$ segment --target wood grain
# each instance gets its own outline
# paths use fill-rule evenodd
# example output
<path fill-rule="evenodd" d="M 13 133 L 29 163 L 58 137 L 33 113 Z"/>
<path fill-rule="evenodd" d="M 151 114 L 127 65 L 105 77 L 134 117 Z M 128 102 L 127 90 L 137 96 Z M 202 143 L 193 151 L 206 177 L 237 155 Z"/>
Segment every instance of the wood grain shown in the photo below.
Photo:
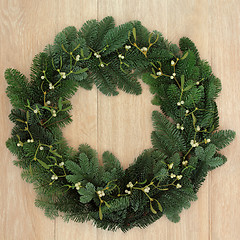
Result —
<path fill-rule="evenodd" d="M 0 240 L 46 240 L 84 239 L 101 240 L 106 239 L 117 240 L 123 238 L 129 240 L 137 239 L 190 240 L 238 240 L 240 235 L 239 218 L 240 208 L 238 202 L 240 195 L 240 163 L 238 159 L 240 152 L 239 128 L 240 124 L 240 111 L 239 102 L 240 82 L 238 82 L 240 57 L 240 19 L 239 14 L 240 4 L 238 0 L 139 0 L 44 0 L 40 1 L 14 0 L 0 0 L 0 107 L 1 111 L 0 124 L 1 135 L 0 140 L 1 163 L 0 176 Z M 10 101 L 5 94 L 6 85 L 3 74 L 7 67 L 17 68 L 28 77 L 32 58 L 47 44 L 53 42 L 54 35 L 70 24 L 80 28 L 85 21 L 94 18 L 100 19 L 111 14 L 115 19 L 117 25 L 130 20 L 139 20 L 150 30 L 159 30 L 166 38 L 177 44 L 181 36 L 189 36 L 196 44 L 202 57 L 210 62 L 214 73 L 222 80 L 223 90 L 217 101 L 219 108 L 221 129 L 234 129 L 237 133 L 237 137 L 230 147 L 225 149 L 221 152 L 228 157 L 228 162 L 222 167 L 213 171 L 208 177 L 198 195 L 198 201 L 194 202 L 189 210 L 184 210 L 181 215 L 181 222 L 177 224 L 170 223 L 165 217 L 144 229 L 134 229 L 125 234 L 120 231 L 114 233 L 94 228 L 91 223 L 65 223 L 59 218 L 55 220 L 48 220 L 42 211 L 34 206 L 35 193 L 32 186 L 24 182 L 20 175 L 21 171 L 11 163 L 14 158 L 5 147 L 5 142 L 10 135 L 12 125 L 7 117 L 11 109 Z M 152 130 L 151 111 L 158 109 L 150 104 L 152 97 L 146 85 L 142 84 L 143 94 L 139 96 L 133 96 L 122 92 L 116 97 L 106 97 L 95 89 L 88 91 L 80 89 L 72 99 L 73 109 L 73 123 L 64 129 L 64 135 L 70 145 L 75 148 L 82 143 L 88 143 L 99 152 L 100 159 L 103 151 L 110 150 L 119 158 L 125 169 L 145 149 L 151 146 L 150 135 Z"/>

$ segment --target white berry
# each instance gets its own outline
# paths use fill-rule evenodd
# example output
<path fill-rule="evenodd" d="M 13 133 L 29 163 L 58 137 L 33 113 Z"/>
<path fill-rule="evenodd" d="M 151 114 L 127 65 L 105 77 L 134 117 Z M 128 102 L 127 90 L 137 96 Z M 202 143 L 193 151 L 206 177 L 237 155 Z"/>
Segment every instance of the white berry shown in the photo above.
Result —
<path fill-rule="evenodd" d="M 75 184 L 76 189 L 79 190 L 81 186 L 81 182 L 79 182 Z"/>
<path fill-rule="evenodd" d="M 182 179 L 183 176 L 181 175 L 179 175 L 176 177 L 178 181 L 179 180 Z"/>
<path fill-rule="evenodd" d="M 130 182 L 126 185 L 128 189 L 129 188 L 132 188 L 133 187 L 133 183 L 131 182 Z"/>
<path fill-rule="evenodd" d="M 80 55 L 77 55 L 76 57 L 76 61 L 79 61 L 80 59 Z"/>
<path fill-rule="evenodd" d="M 175 178 L 177 176 L 173 173 L 171 173 L 170 177 L 173 178 Z"/>
<path fill-rule="evenodd" d="M 172 163 L 168 165 L 168 168 L 171 169 L 173 168 L 173 163 Z"/>
<path fill-rule="evenodd" d="M 148 187 L 145 187 L 143 191 L 146 193 L 148 193 L 150 191 L 150 187 L 146 186 Z"/>
<path fill-rule="evenodd" d="M 185 166 L 189 163 L 188 162 L 186 159 L 186 161 L 182 161 L 182 165 Z"/>
<path fill-rule="evenodd" d="M 177 183 L 176 188 L 181 188 L 182 187 L 179 183 L 178 185 Z"/>
<path fill-rule="evenodd" d="M 64 72 L 60 72 L 60 76 L 61 75 L 63 79 L 66 79 L 66 73 Z"/>
<path fill-rule="evenodd" d="M 146 47 L 142 47 L 141 50 L 143 52 L 147 52 L 147 48 Z"/>

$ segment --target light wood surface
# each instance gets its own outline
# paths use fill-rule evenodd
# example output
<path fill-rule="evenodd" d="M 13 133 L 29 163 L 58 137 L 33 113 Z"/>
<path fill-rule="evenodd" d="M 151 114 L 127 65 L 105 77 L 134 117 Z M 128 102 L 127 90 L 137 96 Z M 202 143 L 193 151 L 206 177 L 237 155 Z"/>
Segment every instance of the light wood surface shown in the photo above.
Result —
<path fill-rule="evenodd" d="M 240 120 L 240 83 L 239 78 L 240 50 L 240 0 L 234 0 L 103 0 L 0 0 L 0 108 L 1 112 L 0 121 L 0 150 L 1 156 L 0 179 L 0 240 L 76 240 L 80 239 L 101 240 L 105 239 L 118 240 L 123 239 L 158 240 L 240 240 L 240 207 L 239 203 L 240 195 L 240 142 L 239 138 Z M 34 205 L 35 194 L 32 186 L 21 179 L 21 170 L 13 165 L 12 161 L 15 159 L 5 146 L 5 142 L 9 136 L 13 126 L 7 117 L 11 109 L 11 105 L 5 93 L 6 83 L 3 75 L 6 68 L 10 67 L 18 69 L 28 77 L 32 58 L 48 44 L 52 42 L 56 33 L 62 30 L 66 26 L 73 25 L 80 28 L 85 21 L 94 18 L 99 20 L 108 15 L 112 15 L 116 20 L 117 25 L 133 19 L 141 20 L 144 25 L 151 30 L 159 30 L 167 38 L 176 44 L 181 36 L 189 36 L 196 44 L 202 57 L 210 62 L 214 72 L 222 81 L 223 90 L 217 101 L 219 109 L 221 129 L 234 129 L 238 134 L 232 145 L 221 152 L 228 157 L 228 162 L 222 167 L 212 172 L 207 178 L 198 195 L 198 201 L 193 203 L 191 208 L 182 212 L 180 223 L 176 224 L 171 223 L 164 217 L 145 229 L 134 229 L 125 234 L 120 231 L 114 233 L 98 229 L 92 226 L 91 222 L 79 224 L 73 222 L 65 223 L 61 219 L 51 220 L 45 217 L 43 212 Z M 150 135 L 152 130 L 151 111 L 158 109 L 150 104 L 151 96 L 146 85 L 142 84 L 143 88 L 143 94 L 139 96 L 134 96 L 121 92 L 118 97 L 107 97 L 100 93 L 94 88 L 91 92 L 80 89 L 72 99 L 73 109 L 73 123 L 64 129 L 64 134 L 70 145 L 76 148 L 81 143 L 87 143 L 98 150 L 99 156 L 106 150 L 112 151 L 121 161 L 125 169 L 142 150 L 151 146 Z"/>

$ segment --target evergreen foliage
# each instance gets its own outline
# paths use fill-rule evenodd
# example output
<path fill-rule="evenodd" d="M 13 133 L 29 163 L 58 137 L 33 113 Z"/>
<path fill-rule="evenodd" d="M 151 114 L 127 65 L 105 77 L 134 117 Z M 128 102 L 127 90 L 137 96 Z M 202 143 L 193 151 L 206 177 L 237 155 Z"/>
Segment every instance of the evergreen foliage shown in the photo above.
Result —
<path fill-rule="evenodd" d="M 208 172 L 226 163 L 226 157 L 217 152 L 229 144 L 235 138 L 235 132 L 230 130 L 217 130 L 219 126 L 218 110 L 215 101 L 221 90 L 221 81 L 214 76 L 208 63 L 201 59 L 195 44 L 188 38 L 180 38 L 179 46 L 168 42 L 157 30 L 151 33 L 138 21 L 129 22 L 115 28 L 113 17 L 107 17 L 99 22 L 95 20 L 87 21 L 79 31 L 74 27 L 67 27 L 55 37 L 54 43 L 48 46 L 34 58 L 31 68 L 30 81 L 16 69 L 7 69 L 5 75 L 8 85 L 6 92 L 13 106 L 9 118 L 15 125 L 6 144 L 9 149 L 19 159 L 14 163 L 23 169 L 22 176 L 26 181 L 33 183 L 37 194 L 36 205 L 44 210 L 47 217 L 54 218 L 61 214 L 66 221 L 73 220 L 79 222 L 91 220 L 98 227 L 110 230 L 120 229 L 125 232 L 134 227 L 144 228 L 164 215 L 173 222 L 179 222 L 182 209 L 190 208 L 190 202 L 197 199 L 196 195 Z M 71 122 L 70 110 L 72 106 L 69 100 L 80 87 L 90 90 L 94 83 L 103 94 L 116 96 L 122 90 L 131 94 L 141 94 L 141 86 L 138 77 L 148 84 L 153 97 L 152 104 L 160 106 L 160 111 L 152 112 L 152 119 L 154 130 L 151 135 L 153 148 L 143 151 L 127 169 L 123 169 L 118 159 L 111 152 L 104 152 L 102 158 L 103 165 L 99 164 L 97 152 L 86 144 L 80 145 L 77 151 L 68 146 L 62 135 L 61 128 Z"/>

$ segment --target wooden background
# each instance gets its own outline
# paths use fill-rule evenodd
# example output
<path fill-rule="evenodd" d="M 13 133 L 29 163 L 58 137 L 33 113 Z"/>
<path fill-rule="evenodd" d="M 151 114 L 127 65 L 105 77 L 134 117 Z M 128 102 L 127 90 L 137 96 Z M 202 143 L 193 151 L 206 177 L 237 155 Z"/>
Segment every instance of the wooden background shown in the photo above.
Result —
<path fill-rule="evenodd" d="M 0 130 L 1 134 L 0 139 L 0 240 L 70 240 L 83 239 L 100 240 L 104 239 L 119 240 L 123 238 L 127 240 L 139 239 L 182 240 L 240 240 L 240 207 L 239 203 L 240 197 L 240 142 L 239 138 L 240 120 L 240 82 L 239 78 L 240 50 L 240 0 L 100 0 L 0 0 Z M 114 233 L 98 229 L 92 226 L 90 222 L 82 224 L 77 224 L 73 222 L 65 223 L 59 218 L 53 221 L 46 218 L 41 210 L 34 206 L 35 194 L 32 185 L 25 183 L 20 176 L 20 170 L 11 163 L 15 159 L 5 147 L 5 142 L 10 135 L 12 125 L 7 116 L 10 112 L 11 106 L 5 93 L 6 83 L 3 75 L 6 68 L 11 67 L 16 68 L 28 76 L 32 58 L 48 44 L 52 42 L 55 35 L 65 27 L 71 25 L 80 28 L 85 21 L 94 18 L 99 20 L 110 14 L 116 19 L 116 24 L 120 24 L 130 20 L 138 19 L 151 30 L 157 29 L 172 42 L 177 43 L 181 36 L 188 36 L 194 41 L 199 49 L 201 57 L 209 61 L 215 74 L 222 80 L 223 90 L 217 101 L 220 114 L 220 125 L 222 129 L 233 129 L 238 133 L 234 142 L 226 149 L 221 152 L 228 157 L 228 162 L 222 167 L 212 172 L 208 177 L 198 194 L 199 200 L 193 203 L 190 209 L 182 212 L 180 223 L 176 224 L 171 223 L 164 217 L 145 229 L 134 229 L 125 234 L 120 231 Z M 117 97 L 105 97 L 94 88 L 91 92 L 80 89 L 72 99 L 73 107 L 73 123 L 64 129 L 64 135 L 73 147 L 86 142 L 98 150 L 99 154 L 106 150 L 111 150 L 121 161 L 125 169 L 142 150 L 151 146 L 150 139 L 150 132 L 152 131 L 151 112 L 157 108 L 150 104 L 151 96 L 146 85 L 142 84 L 143 88 L 143 94 L 137 97 L 122 93 Z"/>

